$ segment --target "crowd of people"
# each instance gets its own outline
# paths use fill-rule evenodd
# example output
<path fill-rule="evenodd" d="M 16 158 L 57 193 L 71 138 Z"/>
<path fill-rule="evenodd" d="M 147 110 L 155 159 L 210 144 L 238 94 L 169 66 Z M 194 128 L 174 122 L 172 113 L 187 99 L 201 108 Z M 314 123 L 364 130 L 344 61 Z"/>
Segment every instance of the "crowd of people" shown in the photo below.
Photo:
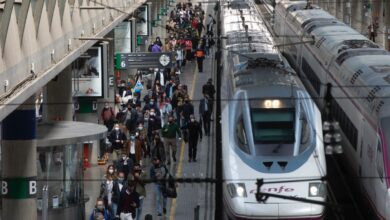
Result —
<path fill-rule="evenodd" d="M 142 80 L 142 75 L 139 71 L 133 83 L 127 84 L 123 82 L 119 85 L 114 108 L 107 103 L 101 113 L 101 118 L 109 131 L 108 139 L 110 143 L 109 151 L 113 164 L 108 165 L 101 187 L 101 191 L 95 207 L 90 216 L 90 220 L 97 219 L 141 219 L 143 202 L 147 194 L 144 181 L 147 177 L 153 182 L 156 198 L 156 210 L 158 217 L 166 213 L 167 198 L 176 197 L 175 190 L 168 190 L 176 187 L 169 171 L 169 164 L 177 162 L 177 149 L 182 137 L 188 145 L 188 162 L 197 162 L 197 144 L 204 136 L 210 136 L 210 126 L 215 90 L 211 77 L 202 88 L 203 97 L 199 103 L 199 120 L 196 120 L 195 107 L 190 98 L 185 84 L 180 83 L 179 76 L 186 64 L 196 58 L 199 72 L 203 72 L 203 59 L 210 54 L 209 49 L 214 44 L 213 35 L 214 18 L 209 14 L 207 20 L 200 4 L 194 6 L 190 3 L 178 3 L 176 7 L 170 12 L 166 27 L 169 38 L 163 43 L 159 37 L 147 48 L 151 52 L 175 52 L 175 61 L 172 67 L 161 70 L 155 69 L 153 82 L 149 84 Z M 148 172 L 144 169 L 148 161 L 152 162 Z"/>

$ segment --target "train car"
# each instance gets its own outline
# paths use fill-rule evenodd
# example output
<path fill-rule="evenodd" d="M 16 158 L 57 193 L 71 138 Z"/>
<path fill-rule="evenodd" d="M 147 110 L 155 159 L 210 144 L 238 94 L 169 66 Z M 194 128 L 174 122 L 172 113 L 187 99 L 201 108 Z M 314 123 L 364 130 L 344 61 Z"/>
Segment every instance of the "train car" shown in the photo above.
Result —
<path fill-rule="evenodd" d="M 325 102 L 324 97 L 328 97 L 331 104 L 331 113 L 340 124 L 344 141 L 343 143 L 346 160 L 352 171 L 358 177 L 357 182 L 373 208 L 378 219 L 390 219 L 390 151 L 388 143 L 390 142 L 390 102 L 388 98 L 390 94 L 390 54 L 370 40 L 317 6 L 313 5 L 308 6 L 306 1 L 280 1 L 275 8 L 275 23 L 274 30 L 280 41 L 290 43 L 286 47 L 282 48 L 293 66 L 301 76 L 303 82 L 317 102 L 320 109 L 324 107 Z M 302 43 L 308 39 L 312 39 L 311 43 Z"/>
<path fill-rule="evenodd" d="M 322 139 L 322 127 L 321 114 L 301 82 L 277 49 L 270 33 L 260 18 L 258 10 L 251 0 L 226 2 L 221 4 L 222 35 L 227 37 L 222 43 L 223 53 L 223 70 L 221 92 L 222 122 L 223 190 L 223 197 L 225 214 L 225 219 L 322 219 L 326 208 L 319 203 L 326 201 L 326 185 L 324 178 L 327 172 Z M 267 200 L 261 202 L 256 198 L 257 188 L 257 179 L 263 179 L 264 183 L 259 192 L 272 194 Z M 293 199 L 298 198 L 308 201 L 303 202 Z M 272 195 L 282 196 L 283 198 L 272 197 Z M 319 202 L 313 205 L 312 201 Z"/>

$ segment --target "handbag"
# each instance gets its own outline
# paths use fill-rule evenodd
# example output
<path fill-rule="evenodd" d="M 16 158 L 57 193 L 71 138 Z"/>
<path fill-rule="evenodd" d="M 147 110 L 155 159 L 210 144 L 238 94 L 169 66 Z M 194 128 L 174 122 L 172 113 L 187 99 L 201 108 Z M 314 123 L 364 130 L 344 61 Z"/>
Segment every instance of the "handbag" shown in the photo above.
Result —
<path fill-rule="evenodd" d="M 175 181 L 172 175 L 168 173 L 167 175 L 168 175 L 167 181 L 164 182 L 162 186 L 163 186 L 162 191 L 163 196 L 167 198 L 177 198 L 177 194 L 176 185 Z M 166 169 L 167 171 L 167 168 Z"/>

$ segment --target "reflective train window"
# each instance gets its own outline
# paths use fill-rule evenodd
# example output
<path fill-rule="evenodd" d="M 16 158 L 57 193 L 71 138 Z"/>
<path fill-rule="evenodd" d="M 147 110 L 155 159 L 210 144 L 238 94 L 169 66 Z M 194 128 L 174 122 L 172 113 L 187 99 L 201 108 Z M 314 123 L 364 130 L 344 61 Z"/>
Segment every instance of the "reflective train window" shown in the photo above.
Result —
<path fill-rule="evenodd" d="M 254 142 L 258 144 L 281 143 L 293 143 L 295 139 L 294 126 L 295 110 L 291 108 L 287 108 L 277 109 L 279 108 L 271 109 L 262 109 L 259 108 L 255 109 L 251 109 L 252 125 L 253 134 L 254 138 Z"/>
<path fill-rule="evenodd" d="M 244 124 L 243 117 L 242 115 L 241 115 L 238 120 L 236 124 L 236 135 L 239 148 L 243 151 L 248 154 L 250 154 L 250 152 L 248 144 L 247 137 Z"/>
<path fill-rule="evenodd" d="M 306 115 L 306 114 L 303 110 L 300 115 L 300 123 L 302 124 L 301 135 L 300 145 L 299 149 L 299 153 L 303 152 L 306 149 L 310 146 L 310 142 L 311 126 L 308 121 Z"/>

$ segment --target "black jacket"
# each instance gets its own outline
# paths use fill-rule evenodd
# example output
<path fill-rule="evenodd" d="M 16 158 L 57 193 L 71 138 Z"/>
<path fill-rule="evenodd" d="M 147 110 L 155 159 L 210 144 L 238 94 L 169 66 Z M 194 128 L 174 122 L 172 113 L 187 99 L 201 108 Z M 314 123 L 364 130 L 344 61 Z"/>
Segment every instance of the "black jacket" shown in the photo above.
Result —
<path fill-rule="evenodd" d="M 165 162 L 166 158 L 165 154 L 164 145 L 162 141 L 161 140 L 156 144 L 155 145 L 153 141 L 153 145 L 154 145 L 152 152 L 152 158 L 156 157 L 160 159 L 161 162 Z"/>
<path fill-rule="evenodd" d="M 132 214 L 132 215 L 133 220 L 136 216 L 136 208 L 138 208 L 140 204 L 139 201 L 139 195 L 138 193 L 134 191 L 129 194 L 128 194 L 126 190 L 122 190 L 121 194 L 120 195 L 120 199 L 118 204 L 117 215 L 120 215 L 121 212 L 126 212 L 124 213 L 131 212 Z M 136 207 L 133 207 L 129 205 L 131 202 L 135 202 L 136 203 Z"/>
<path fill-rule="evenodd" d="M 112 144 L 112 148 L 115 149 L 120 149 L 122 148 L 124 143 L 126 140 L 127 139 L 125 134 L 120 130 L 115 130 L 115 129 L 111 131 L 109 136 L 108 138 L 109 140 Z M 123 143 L 121 142 L 122 140 L 123 142 Z"/>
<path fill-rule="evenodd" d="M 199 137 L 202 139 L 202 131 L 200 123 L 196 121 L 192 122 L 191 121 L 187 124 L 186 129 L 188 129 L 189 141 L 192 141 L 197 142 Z"/>

